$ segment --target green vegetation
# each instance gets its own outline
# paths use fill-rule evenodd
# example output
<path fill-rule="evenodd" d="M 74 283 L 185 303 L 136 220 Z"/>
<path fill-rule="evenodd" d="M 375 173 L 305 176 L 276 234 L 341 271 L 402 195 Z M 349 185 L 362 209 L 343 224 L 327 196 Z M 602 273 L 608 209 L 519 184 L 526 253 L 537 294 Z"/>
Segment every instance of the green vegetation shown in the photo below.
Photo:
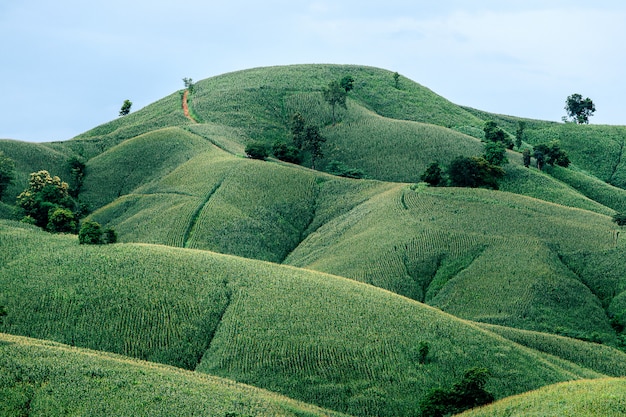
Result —
<path fill-rule="evenodd" d="M 571 95 L 567 97 L 565 109 L 569 118 L 573 121 L 580 124 L 586 123 L 585 124 L 589 123 L 589 117 L 592 116 L 596 109 L 594 104 L 592 100 L 588 98 L 583 99 L 580 94 L 576 93 Z"/>
<path fill-rule="evenodd" d="M 0 199 L 2 199 L 2 196 L 9 185 L 13 183 L 14 178 L 15 174 L 14 172 L 15 166 L 15 162 L 11 159 L 5 156 L 4 152 L 0 151 Z"/>
<path fill-rule="evenodd" d="M 185 90 L 63 142 L 37 144 L 0 140 L 0 149 L 13 180 L 5 183 L 0 204 L 0 303 L 9 311 L 0 330 L 125 355 L 230 378 L 351 415 L 415 416 L 425 412 L 420 403 L 435 388 L 449 401 L 467 370 L 489 363 L 491 377 L 479 385 L 498 399 L 569 379 L 626 376 L 626 280 L 626 245 L 622 231 L 626 209 L 626 127 L 547 122 L 487 113 L 455 105 L 396 73 L 369 67 L 329 65 L 299 65 L 239 71 L 195 82 L 185 77 Z M 316 415 L 320 410 L 301 411 L 294 402 L 277 410 L 247 396 L 242 407 L 207 405 L 216 415 L 272 414 Z M 17 378 L 0 395 L 10 391 L 13 406 L 45 404 L 44 386 Z M 73 231 L 87 212 L 78 237 L 43 232 L 31 224 L 56 232 Z M 14 339 L 0 349 L 36 342 Z M 183 115 L 184 96 L 194 121 Z M 233 398 L 244 398 L 232 382 Z M 82 407 L 71 399 L 66 408 Z"/>
<path fill-rule="evenodd" d="M 56 343 L 0 334 L 0 368 L 2 372 L 0 383 L 0 416 L 44 415 L 50 417 L 73 415 L 88 415 L 96 417 L 152 416 L 161 417 L 177 416 L 188 417 L 201 415 L 220 416 L 237 415 L 297 417 L 308 416 L 341 416 L 341 414 L 295 401 L 279 395 L 224 379 L 171 367 L 130 359 L 126 357 L 70 347 Z"/>
<path fill-rule="evenodd" d="M 132 102 L 130 100 L 126 99 L 123 103 L 119 112 L 119 116 L 125 116 L 129 114 L 132 106 Z"/>
<path fill-rule="evenodd" d="M 595 417 L 618 416 L 623 415 L 626 411 L 623 401 L 623 395 L 626 388 L 626 379 L 603 379 L 588 381 L 576 381 L 549 386 L 535 391 L 505 399 L 490 405 L 466 412 L 458 416 L 465 417 L 517 417 L 533 415 L 554 416 L 582 416 Z"/>

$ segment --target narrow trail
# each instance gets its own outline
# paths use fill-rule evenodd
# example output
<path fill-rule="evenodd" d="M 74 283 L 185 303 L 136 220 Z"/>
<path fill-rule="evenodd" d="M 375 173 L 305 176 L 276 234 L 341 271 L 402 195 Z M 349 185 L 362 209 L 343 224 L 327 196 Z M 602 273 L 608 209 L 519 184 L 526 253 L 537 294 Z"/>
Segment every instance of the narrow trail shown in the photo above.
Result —
<path fill-rule="evenodd" d="M 186 89 L 183 94 L 182 103 L 182 107 L 185 117 L 186 117 L 190 120 L 195 123 L 197 123 L 197 122 L 190 114 L 188 104 L 188 100 L 189 90 Z"/>

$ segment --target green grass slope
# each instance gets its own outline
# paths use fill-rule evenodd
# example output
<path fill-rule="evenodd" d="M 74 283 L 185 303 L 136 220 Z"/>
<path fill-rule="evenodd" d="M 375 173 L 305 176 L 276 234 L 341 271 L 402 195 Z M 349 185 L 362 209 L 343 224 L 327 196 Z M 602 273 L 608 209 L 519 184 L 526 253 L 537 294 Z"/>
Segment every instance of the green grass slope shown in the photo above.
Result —
<path fill-rule="evenodd" d="M 325 224 L 310 235 L 286 258 L 286 263 L 340 275 L 363 281 L 436 306 L 461 317 L 503 325 L 550 332 L 567 331 L 590 335 L 597 331 L 606 342 L 615 341 L 615 336 L 596 293 L 560 260 L 565 254 L 614 248 L 616 227 L 607 216 L 547 203 L 513 194 L 483 190 L 418 187 L 414 190 L 402 185 L 398 185 Z M 619 240 L 619 251 L 625 250 Z"/>
<path fill-rule="evenodd" d="M 5 417 L 36 416 L 54 417 L 72 415 L 87 415 L 95 417 L 156 416 L 250 416 L 337 416 L 341 414 L 328 410 L 324 410 L 265 391 L 231 381 L 207 375 L 105 353 L 75 348 L 51 342 L 0 334 L 0 415 Z"/>
<path fill-rule="evenodd" d="M 5 258 L 0 273 L 0 301 L 9 311 L 2 327 L 3 332 L 41 338 L 190 368 L 262 387 L 306 402 L 355 415 L 415 415 L 419 400 L 430 388 L 454 383 L 467 368 L 488 363 L 494 375 L 488 387 L 500 398 L 556 382 L 605 375 L 590 368 L 522 346 L 438 310 L 381 289 L 325 274 L 214 253 L 161 246 L 121 244 L 101 247 L 80 247 L 75 236 L 55 236 L 11 222 L 1 221 L 0 242 Z M 427 364 L 419 364 L 416 348 L 423 340 L 431 345 Z"/>
<path fill-rule="evenodd" d="M 66 166 L 66 163 L 71 154 L 68 150 L 57 150 L 50 144 L 30 143 L 11 140 L 0 140 L 0 149 L 4 154 L 15 162 L 14 183 L 8 187 L 6 191 L 2 196 L 2 201 L 8 204 L 13 205 L 17 196 L 27 187 L 30 173 L 42 170 L 47 170 L 53 175 L 59 176 L 67 182 L 69 175 L 69 171 Z"/>
<path fill-rule="evenodd" d="M 493 404 L 465 412 L 457 416 L 462 417 L 521 417 L 538 416 L 555 417 L 560 416 L 611 417 L 617 417 L 626 415 L 626 404 L 624 400 L 624 392 L 626 392 L 626 379 L 604 379 L 588 381 L 579 381 L 563 383 L 547 387 L 528 393 L 504 399 Z"/>

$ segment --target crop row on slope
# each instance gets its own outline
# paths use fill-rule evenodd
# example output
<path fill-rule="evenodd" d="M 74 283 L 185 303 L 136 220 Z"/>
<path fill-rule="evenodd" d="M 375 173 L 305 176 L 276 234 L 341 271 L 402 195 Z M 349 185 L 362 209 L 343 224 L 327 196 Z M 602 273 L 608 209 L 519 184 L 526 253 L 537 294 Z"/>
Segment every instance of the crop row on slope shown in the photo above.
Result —
<path fill-rule="evenodd" d="M 152 417 L 169 416 L 187 417 L 202 415 L 223 416 L 228 415 L 282 416 L 287 417 L 340 416 L 340 414 L 295 401 L 275 394 L 228 380 L 162 365 L 134 360 L 121 356 L 75 348 L 51 342 L 0 334 L 0 370 L 2 374 L 0 381 L 0 415 L 8 417 L 25 415 L 53 417 L 71 415 L 85 415 L 100 417 L 148 416 Z"/>
<path fill-rule="evenodd" d="M 121 353 L 192 368 L 203 357 L 196 369 L 260 386 L 308 402 L 357 415 L 414 415 L 420 398 L 433 387 L 455 383 L 465 369 L 488 362 L 494 375 L 488 386 L 499 398 L 555 382 L 584 377 L 598 377 L 602 374 L 567 361 L 520 346 L 457 318 L 394 294 L 342 278 L 299 269 L 206 252 L 160 246 L 119 244 L 102 247 L 81 247 L 72 236 L 55 236 L 3 221 L 0 231 L 2 247 L 10 245 L 16 248 L 0 271 L 0 299 L 9 312 L 2 331 Z M 431 345 L 427 364 L 419 364 L 416 348 L 422 340 Z"/>
<path fill-rule="evenodd" d="M 559 256 L 585 249 L 609 248 L 614 245 L 615 226 L 608 217 L 581 210 L 568 208 L 506 193 L 480 190 L 418 188 L 414 191 L 402 185 L 381 194 L 324 225 L 306 239 L 285 261 L 290 264 L 345 276 L 373 284 L 419 300 L 425 300 L 462 317 L 536 330 L 555 331 L 559 326 L 588 334 L 598 331 L 606 341 L 614 341 L 615 335 L 597 298 L 560 260 Z M 581 317 L 575 312 L 584 307 L 588 313 Z"/>
<path fill-rule="evenodd" d="M 534 416 L 574 416 L 597 417 L 618 417 L 626 414 L 626 405 L 624 401 L 624 393 L 626 389 L 626 379 L 608 378 L 595 380 L 578 381 L 556 384 L 531 392 L 504 399 L 495 403 L 459 414 L 458 417 L 511 417 Z"/>

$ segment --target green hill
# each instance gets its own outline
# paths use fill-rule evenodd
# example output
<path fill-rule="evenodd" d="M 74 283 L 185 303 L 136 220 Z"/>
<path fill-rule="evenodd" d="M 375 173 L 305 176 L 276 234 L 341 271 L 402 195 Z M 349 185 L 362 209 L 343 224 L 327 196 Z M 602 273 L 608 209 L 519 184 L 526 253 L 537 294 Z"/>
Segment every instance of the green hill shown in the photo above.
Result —
<path fill-rule="evenodd" d="M 13 334 L 25 335 L 175 365 L 248 383 L 318 405 L 355 415 L 413 415 L 420 397 L 431 387 L 451 383 L 467 368 L 489 362 L 494 374 L 490 387 L 500 398 L 571 378 L 592 378 L 607 375 L 586 364 L 582 365 L 517 344 L 433 308 L 383 290 L 338 277 L 300 269 L 207 252 L 161 246 L 121 244 L 101 247 L 79 246 L 75 236 L 55 236 L 13 223 L 3 222 L 0 235 L 0 245 L 9 249 L 0 274 L 3 301 L 9 313 L 1 330 Z M 420 341 L 431 345 L 427 364 L 420 364 L 416 355 Z M 619 359 L 626 356 L 614 350 Z"/>
<path fill-rule="evenodd" d="M 223 416 L 340 416 L 341 414 L 328 410 L 324 410 L 265 391 L 228 380 L 167 366 L 130 359 L 126 357 L 71 347 L 51 342 L 0 334 L 0 367 L 2 374 L 0 381 L 0 415 L 7 417 L 30 415 L 52 416 L 83 415 L 107 417 L 144 416 L 196 416 L 200 415 Z"/>
<path fill-rule="evenodd" d="M 1 140 L 0 150 L 16 161 L 16 180 L 0 201 L 0 302 L 9 312 L 0 331 L 109 352 L 234 379 L 322 407 L 355 415 L 415 415 L 420 399 L 432 388 L 453 385 L 469 367 L 489 363 L 494 376 L 486 387 L 501 398 L 565 380 L 625 375 L 623 349 L 626 331 L 626 282 L 623 275 L 626 244 L 611 216 L 626 209 L 626 176 L 622 157 L 626 127 L 566 124 L 515 118 L 458 106 L 403 76 L 396 87 L 392 71 L 368 67 L 337 65 L 295 65 L 244 70 L 197 81 L 188 102 L 194 121 L 183 116 L 181 91 L 66 141 L 40 144 Z M 69 159 L 78 158 L 86 164 L 79 202 L 92 210 L 87 218 L 116 229 L 120 244 L 97 247 L 79 246 L 76 236 L 52 235 L 13 221 L 16 196 L 27 186 L 29 173 L 45 169 L 70 183 Z M 559 140 L 573 162 L 570 167 L 524 168 L 521 153 L 511 150 L 499 190 L 428 187 L 418 179 L 432 161 L 445 166 L 456 157 L 481 155 L 484 123 L 490 119 L 513 135 L 520 121 L 527 123 L 523 147 Z M 278 161 L 244 158 L 246 145 L 291 140 L 290 121 L 296 112 L 318 128 L 326 140 L 316 172 L 307 157 L 301 166 Z M 330 82 L 350 74 L 355 81 L 345 107 L 337 107 L 335 124 L 322 92 Z M 336 162 L 365 173 L 366 179 L 349 179 L 324 173 Z M 427 363 L 419 363 L 419 343 L 428 342 L 430 350 Z M 281 413 L 306 413 L 280 405 Z M 14 398 L 27 398 L 28 385 Z"/>
<path fill-rule="evenodd" d="M 465 412 L 458 415 L 464 417 L 499 417 L 552 416 L 618 417 L 626 413 L 623 397 L 626 390 L 626 379 L 604 379 L 588 381 L 579 381 L 563 383 L 547 387 L 528 393 L 504 399 L 493 404 Z"/>

